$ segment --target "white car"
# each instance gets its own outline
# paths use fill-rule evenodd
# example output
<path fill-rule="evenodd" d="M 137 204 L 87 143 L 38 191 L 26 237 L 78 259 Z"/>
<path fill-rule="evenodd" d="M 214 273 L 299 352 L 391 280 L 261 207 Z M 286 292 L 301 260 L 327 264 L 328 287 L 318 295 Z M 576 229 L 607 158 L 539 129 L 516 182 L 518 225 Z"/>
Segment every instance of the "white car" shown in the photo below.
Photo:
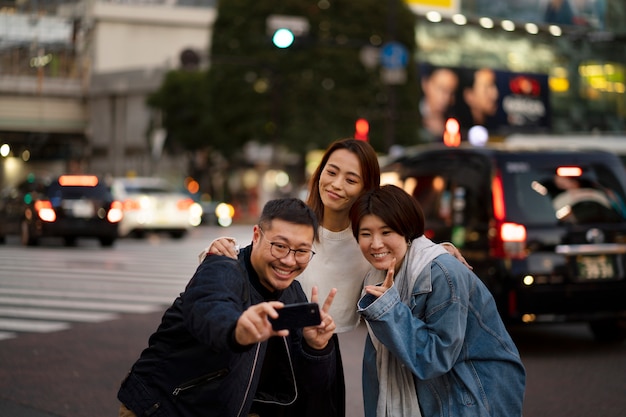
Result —
<path fill-rule="evenodd" d="M 167 233 L 174 238 L 182 238 L 192 228 L 200 224 L 202 216 L 202 207 L 189 196 L 183 192 L 175 190 L 165 179 L 156 177 L 133 177 L 129 178 L 117 178 L 113 180 L 111 187 L 112 192 L 116 199 L 122 202 L 124 215 L 119 227 L 119 236 L 133 235 L 142 238 L 146 232 L 162 232 Z"/>

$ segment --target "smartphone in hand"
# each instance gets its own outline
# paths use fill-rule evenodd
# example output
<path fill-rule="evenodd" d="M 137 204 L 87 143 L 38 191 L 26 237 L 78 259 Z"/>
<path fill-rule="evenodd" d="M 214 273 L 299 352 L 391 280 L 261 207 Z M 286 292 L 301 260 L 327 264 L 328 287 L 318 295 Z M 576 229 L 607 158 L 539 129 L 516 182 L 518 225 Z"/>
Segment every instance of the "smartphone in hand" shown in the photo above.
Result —
<path fill-rule="evenodd" d="M 319 307 L 318 303 L 297 303 L 293 304 L 287 304 L 282 308 L 277 310 L 279 316 L 275 319 L 269 318 L 270 321 L 274 330 L 291 329 L 296 329 L 311 326 L 319 325 L 321 322 Z"/>

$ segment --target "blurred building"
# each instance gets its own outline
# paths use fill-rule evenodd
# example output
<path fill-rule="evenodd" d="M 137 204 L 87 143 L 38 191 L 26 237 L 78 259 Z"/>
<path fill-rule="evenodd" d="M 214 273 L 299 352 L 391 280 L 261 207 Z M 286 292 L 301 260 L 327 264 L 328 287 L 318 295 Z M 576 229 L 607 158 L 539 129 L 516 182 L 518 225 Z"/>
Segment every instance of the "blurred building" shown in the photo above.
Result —
<path fill-rule="evenodd" d="M 0 181 L 4 183 L 19 180 L 21 165 L 28 160 L 28 172 L 83 169 L 99 174 L 122 175 L 132 171 L 144 175 L 154 173 L 157 162 L 160 171 L 170 169 L 184 172 L 184 159 L 160 158 L 163 134 L 159 127 L 159 115 L 152 114 L 145 103 L 147 95 L 159 87 L 166 71 L 179 67 L 182 54 L 195 56 L 201 66 L 205 61 L 210 42 L 212 25 L 216 15 L 215 0 L 17 0 L 0 2 L 0 144 L 10 151 L 11 163 L 2 165 Z"/>
<path fill-rule="evenodd" d="M 0 0 L 0 162 L 0 183 L 14 181 L 27 160 L 29 171 L 84 169 L 100 174 L 123 175 L 131 171 L 144 176 L 169 171 L 187 172 L 186 158 L 170 158 L 160 153 L 165 134 L 160 127 L 160 115 L 152 113 L 145 103 L 147 95 L 159 87 L 166 71 L 179 67 L 183 54 L 205 65 L 216 13 L 216 0 Z M 503 136 L 513 133 L 624 132 L 626 128 L 626 3 L 622 0 L 444 0 L 404 0 L 416 14 L 417 61 L 420 69 L 437 66 L 452 68 L 458 73 L 489 68 L 497 89 L 497 110 L 487 123 L 490 136 Z M 470 100 L 459 94 L 454 101 L 456 105 Z M 463 134 L 467 136 L 470 126 L 462 125 Z"/>
<path fill-rule="evenodd" d="M 446 116 L 459 119 L 464 141 L 475 123 L 487 128 L 490 138 L 499 138 L 516 133 L 553 133 L 560 134 L 583 133 L 626 133 L 626 7 L 626 2 L 619 0 L 464 0 L 436 2 L 440 7 L 432 7 L 433 2 L 428 0 L 405 0 L 418 16 L 416 25 L 417 59 L 422 75 L 426 76 L 436 68 L 450 68 L 458 74 L 458 88 Z M 487 118 L 479 123 L 472 120 L 470 107 L 478 107 L 476 95 L 469 92 L 469 78 L 479 70 L 490 82 L 491 99 L 496 103 L 489 111 L 483 102 L 483 111 Z M 442 140 L 442 132 L 424 132 L 424 140 Z"/>

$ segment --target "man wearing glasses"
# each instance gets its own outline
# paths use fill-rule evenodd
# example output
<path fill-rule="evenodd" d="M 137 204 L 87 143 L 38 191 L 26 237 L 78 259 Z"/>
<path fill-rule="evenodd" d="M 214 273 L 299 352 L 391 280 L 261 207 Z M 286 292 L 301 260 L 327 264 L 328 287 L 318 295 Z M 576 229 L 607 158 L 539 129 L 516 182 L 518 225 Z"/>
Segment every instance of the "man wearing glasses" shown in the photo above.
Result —
<path fill-rule="evenodd" d="M 317 239 L 318 223 L 314 214 L 301 200 L 288 198 L 269 201 L 265 206 L 258 223 L 254 226 L 252 244 L 241 250 L 236 260 L 223 256 L 206 256 L 183 292 L 166 311 L 159 327 L 149 340 L 149 347 L 144 350 L 121 385 L 117 398 L 122 402 L 119 417 L 144 416 L 302 416 L 325 415 L 330 405 L 325 393 L 333 379 L 335 371 L 335 348 L 331 338 L 336 326 L 328 312 L 336 291 L 331 291 L 320 311 L 321 324 L 300 329 L 273 330 L 269 318 L 277 318 L 283 305 L 306 302 L 307 298 L 295 278 L 302 272 L 314 255 L 313 244 Z M 315 287 L 310 300 L 317 303 L 318 296 Z"/>

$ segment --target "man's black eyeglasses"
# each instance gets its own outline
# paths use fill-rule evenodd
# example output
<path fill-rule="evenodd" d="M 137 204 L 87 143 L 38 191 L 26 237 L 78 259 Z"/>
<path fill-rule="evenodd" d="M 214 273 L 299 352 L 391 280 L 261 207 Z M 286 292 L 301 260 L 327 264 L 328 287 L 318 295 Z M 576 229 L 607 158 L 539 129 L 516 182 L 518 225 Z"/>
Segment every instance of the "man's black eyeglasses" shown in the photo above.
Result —
<path fill-rule="evenodd" d="M 267 241 L 270 245 L 270 254 L 277 259 L 282 259 L 287 257 L 293 251 L 295 260 L 298 264 L 305 264 L 309 262 L 315 254 L 314 250 L 300 249 L 293 249 L 283 243 Z M 261 228 L 259 228 L 261 234 L 265 239 L 265 234 Z"/>

